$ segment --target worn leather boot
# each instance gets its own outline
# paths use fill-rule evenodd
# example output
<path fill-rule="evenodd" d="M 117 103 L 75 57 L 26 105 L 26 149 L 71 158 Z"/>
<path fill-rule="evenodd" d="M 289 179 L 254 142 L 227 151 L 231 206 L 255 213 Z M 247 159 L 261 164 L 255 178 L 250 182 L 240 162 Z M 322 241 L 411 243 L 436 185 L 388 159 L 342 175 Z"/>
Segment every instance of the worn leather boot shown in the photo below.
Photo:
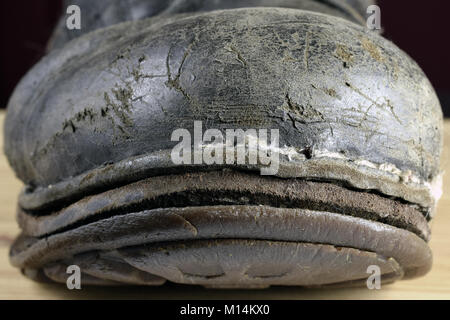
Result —
<path fill-rule="evenodd" d="M 66 30 L 64 16 L 49 45 L 49 53 L 21 80 L 9 102 L 5 130 L 5 152 L 18 177 L 27 185 L 20 196 L 17 216 L 22 232 L 11 248 L 10 260 L 30 278 L 66 283 L 68 265 L 80 266 L 83 284 L 122 284 L 159 285 L 167 281 L 211 287 L 266 287 L 272 285 L 322 286 L 339 285 L 365 285 L 371 269 L 379 268 L 382 283 L 421 276 L 431 270 L 430 223 L 441 190 L 439 161 L 442 145 L 442 114 L 436 94 L 421 69 L 398 47 L 365 26 L 365 11 L 371 1 L 306 0 L 190 1 L 80 1 L 82 30 Z"/>

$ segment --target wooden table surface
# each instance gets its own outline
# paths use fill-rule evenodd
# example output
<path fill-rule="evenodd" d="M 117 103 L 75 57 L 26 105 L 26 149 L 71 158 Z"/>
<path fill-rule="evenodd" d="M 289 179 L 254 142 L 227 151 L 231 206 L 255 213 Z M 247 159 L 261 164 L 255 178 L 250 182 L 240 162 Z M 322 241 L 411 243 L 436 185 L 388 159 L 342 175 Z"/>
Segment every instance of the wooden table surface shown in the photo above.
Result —
<path fill-rule="evenodd" d="M 432 236 L 431 245 L 434 256 L 433 270 L 424 277 L 415 280 L 401 281 L 390 285 L 382 286 L 381 290 L 369 290 L 365 288 L 349 289 L 307 289 L 292 287 L 274 287 L 262 290 L 209 290 L 195 286 L 183 286 L 171 284 L 160 287 L 120 287 L 116 288 L 84 287 L 80 290 L 68 290 L 65 285 L 36 283 L 21 275 L 20 271 L 9 265 L 8 254 L 9 247 L 14 238 L 20 232 L 15 220 L 15 212 L 17 197 L 22 186 L 20 181 L 13 174 L 2 151 L 0 155 L 0 299 L 114 299 L 118 298 L 159 299 L 189 299 L 193 298 L 204 299 L 450 299 L 450 174 L 446 175 L 444 181 L 444 194 L 439 204 L 437 215 L 432 224 Z M 450 119 L 445 122 L 445 145 L 443 159 L 443 169 L 450 172 Z M 4 112 L 0 110 L 0 147 L 3 151 L 3 130 Z"/>

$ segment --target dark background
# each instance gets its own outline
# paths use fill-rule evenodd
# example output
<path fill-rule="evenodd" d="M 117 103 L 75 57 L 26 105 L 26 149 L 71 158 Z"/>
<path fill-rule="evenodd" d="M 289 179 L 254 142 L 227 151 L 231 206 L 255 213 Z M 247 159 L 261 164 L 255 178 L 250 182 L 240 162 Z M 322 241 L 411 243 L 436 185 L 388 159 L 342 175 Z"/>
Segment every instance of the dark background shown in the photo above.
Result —
<path fill-rule="evenodd" d="M 430 79 L 440 98 L 445 115 L 450 118 L 450 55 L 448 43 L 450 39 L 450 1 L 444 0 L 415 1 L 399 0 L 379 0 L 378 4 L 381 9 L 381 19 L 384 30 L 384 36 L 391 40 L 416 60 Z M 9 97 L 16 84 L 29 68 L 38 61 L 45 51 L 45 45 L 62 10 L 62 0 L 16 0 L 12 1 L 0 1 L 0 40 L 2 44 L 2 50 L 0 50 L 0 108 L 6 106 Z"/>

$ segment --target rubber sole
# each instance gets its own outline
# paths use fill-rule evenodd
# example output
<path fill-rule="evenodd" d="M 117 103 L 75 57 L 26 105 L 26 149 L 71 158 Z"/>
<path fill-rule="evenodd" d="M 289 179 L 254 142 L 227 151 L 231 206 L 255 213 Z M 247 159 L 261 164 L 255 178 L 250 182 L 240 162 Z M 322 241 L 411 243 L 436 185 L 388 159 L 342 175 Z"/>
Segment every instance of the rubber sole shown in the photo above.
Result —
<path fill-rule="evenodd" d="M 383 282 L 387 283 L 403 277 L 403 270 L 393 258 L 386 258 L 375 253 L 356 249 L 317 244 L 261 240 L 222 239 L 158 244 L 133 247 L 110 252 L 95 252 L 75 256 L 73 260 L 67 263 L 56 263 L 44 268 L 43 273 L 47 278 L 56 282 L 65 283 L 67 279 L 66 269 L 69 263 L 78 265 L 83 272 L 82 281 L 83 285 L 118 285 L 122 284 L 161 285 L 167 280 L 177 283 L 200 285 L 213 288 L 266 288 L 272 285 L 308 286 L 343 285 L 364 285 L 368 277 L 367 264 L 379 266 L 383 276 Z"/>
<path fill-rule="evenodd" d="M 79 265 L 84 275 L 83 283 L 111 285 L 126 284 L 158 285 L 167 280 L 179 283 L 203 285 L 209 287 L 266 287 L 272 285 L 291 285 L 310 286 L 364 284 L 368 276 L 367 268 L 372 265 L 379 265 L 384 281 L 421 276 L 431 268 L 432 256 L 426 241 L 422 237 L 427 225 L 424 217 L 408 205 L 370 193 L 354 191 L 329 183 L 263 177 L 239 172 L 223 171 L 153 178 L 83 199 L 71 206 L 51 214 L 36 217 L 21 211 L 23 229 L 36 236 L 24 234 L 17 239 L 11 250 L 11 261 L 33 279 L 51 279 L 58 282 L 65 282 L 67 278 L 65 266 L 73 264 Z M 417 233 L 398 227 L 408 221 Z M 376 215 L 384 206 L 389 213 Z M 265 205 L 253 204 L 265 198 Z M 171 207 L 151 208 L 165 204 Z M 201 200 L 205 205 L 194 205 Z M 188 207 L 177 207 L 181 202 Z M 383 219 L 384 223 L 370 219 Z"/>

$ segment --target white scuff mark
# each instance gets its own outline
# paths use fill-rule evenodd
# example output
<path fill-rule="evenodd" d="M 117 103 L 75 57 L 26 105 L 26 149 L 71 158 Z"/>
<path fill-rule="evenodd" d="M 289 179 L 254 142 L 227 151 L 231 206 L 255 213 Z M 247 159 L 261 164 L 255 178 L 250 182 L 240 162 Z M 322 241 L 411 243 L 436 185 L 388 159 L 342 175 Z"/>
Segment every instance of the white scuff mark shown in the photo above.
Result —
<path fill-rule="evenodd" d="M 340 153 L 332 152 L 325 150 L 314 150 L 313 154 L 313 158 L 327 158 L 340 159 L 355 163 L 356 165 L 386 172 L 398 177 L 400 181 L 406 184 L 413 184 L 424 185 L 424 183 L 420 177 L 416 175 L 410 170 L 403 171 L 395 166 L 397 165 L 389 163 L 385 163 L 379 164 L 369 161 L 365 159 L 358 159 L 354 160 L 347 157 Z"/>
<path fill-rule="evenodd" d="M 431 196 L 432 196 L 436 203 L 439 201 L 443 194 L 443 178 L 444 172 L 442 172 L 436 176 L 431 182 L 426 182 L 425 185 L 430 191 Z"/>
<path fill-rule="evenodd" d="M 375 164 L 369 161 L 361 159 L 357 159 L 356 161 L 355 159 L 355 164 L 362 166 L 369 167 L 374 169 L 378 169 L 378 166 Z"/>
<path fill-rule="evenodd" d="M 242 146 L 245 151 L 247 155 L 252 152 L 257 152 L 259 151 L 266 152 L 270 151 L 272 153 L 287 156 L 289 161 L 300 160 L 305 160 L 306 156 L 302 153 L 305 149 L 300 149 L 293 147 L 286 146 L 280 147 L 269 145 L 264 141 L 252 135 L 247 135 L 243 144 L 238 144 L 231 147 L 222 142 L 202 143 L 198 145 L 197 149 L 202 150 L 208 148 L 215 149 L 213 148 L 224 149 L 230 148 L 233 149 Z"/>
<path fill-rule="evenodd" d="M 378 166 L 378 169 L 386 172 L 391 173 L 400 177 L 402 175 L 402 171 L 399 169 L 393 164 L 387 163 L 383 163 Z"/>
<path fill-rule="evenodd" d="M 323 157 L 330 158 L 341 159 L 350 161 L 351 160 L 343 155 L 343 154 L 335 152 L 331 152 L 327 150 L 314 150 L 312 155 L 314 159 L 315 158 L 325 158 Z"/>
<path fill-rule="evenodd" d="M 389 163 L 384 163 L 378 164 L 365 159 L 352 159 L 347 157 L 341 153 L 324 150 L 313 149 L 311 159 L 308 159 L 304 153 L 305 149 L 292 147 L 284 145 L 283 147 L 274 146 L 273 144 L 268 145 L 267 142 L 260 139 L 256 136 L 250 135 L 246 135 L 244 144 L 245 156 L 248 157 L 252 152 L 263 151 L 268 151 L 277 154 L 286 156 L 290 162 L 295 161 L 307 161 L 325 158 L 343 160 L 353 163 L 358 166 L 381 171 L 388 173 L 397 177 L 399 182 L 408 185 L 417 185 L 424 186 L 428 189 L 431 196 L 437 202 L 442 195 L 442 173 L 430 182 L 426 182 L 410 170 L 401 171 L 395 164 Z M 217 147 L 226 149 L 226 144 L 222 142 L 215 142 L 213 143 L 202 143 L 199 149 L 202 150 L 207 147 Z"/>
<path fill-rule="evenodd" d="M 403 182 L 408 183 L 421 184 L 421 179 L 415 175 L 413 173 L 410 169 L 406 171 L 400 173 L 400 177 Z"/>

